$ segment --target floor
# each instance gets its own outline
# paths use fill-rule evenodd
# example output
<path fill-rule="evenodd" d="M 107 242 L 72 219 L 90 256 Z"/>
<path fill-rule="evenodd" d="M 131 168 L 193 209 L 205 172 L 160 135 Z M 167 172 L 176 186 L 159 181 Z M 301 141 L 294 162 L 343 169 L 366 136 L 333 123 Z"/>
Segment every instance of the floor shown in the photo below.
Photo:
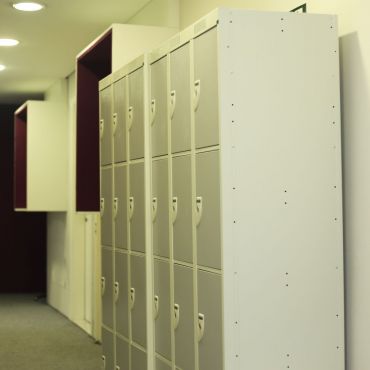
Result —
<path fill-rule="evenodd" d="M 0 370 L 101 370 L 101 346 L 94 343 L 93 339 L 63 316 L 42 301 L 35 301 L 35 295 L 0 295 Z"/>

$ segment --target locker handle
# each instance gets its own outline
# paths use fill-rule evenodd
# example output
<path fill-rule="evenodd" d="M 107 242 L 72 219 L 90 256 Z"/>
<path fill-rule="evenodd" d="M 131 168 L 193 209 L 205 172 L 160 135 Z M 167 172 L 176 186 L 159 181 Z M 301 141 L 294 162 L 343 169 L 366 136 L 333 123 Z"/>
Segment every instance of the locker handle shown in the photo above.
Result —
<path fill-rule="evenodd" d="M 194 83 L 194 111 L 198 111 L 197 110 L 199 106 L 200 96 L 200 80 L 196 80 Z"/>
<path fill-rule="evenodd" d="M 158 204 L 157 197 L 153 197 L 152 202 L 152 221 L 155 222 L 157 216 L 157 212 Z"/>
<path fill-rule="evenodd" d="M 178 210 L 178 199 L 177 197 L 173 197 L 172 200 L 172 223 L 176 223 L 175 222 L 177 218 Z"/>
<path fill-rule="evenodd" d="M 159 315 L 159 297 L 160 296 L 156 295 L 154 297 L 154 319 L 157 319 Z"/>
<path fill-rule="evenodd" d="M 131 130 L 133 122 L 134 114 L 134 110 L 133 106 L 130 106 L 128 109 L 128 129 Z"/>
<path fill-rule="evenodd" d="M 106 199 L 102 198 L 100 200 L 100 213 L 101 217 L 103 217 L 105 208 L 105 200 Z"/>
<path fill-rule="evenodd" d="M 106 368 L 106 358 L 103 354 L 102 356 L 103 368 L 102 366 L 103 370 L 107 369 Z"/>
<path fill-rule="evenodd" d="M 115 303 L 118 301 L 119 297 L 119 282 L 115 282 L 114 285 L 114 297 Z"/>
<path fill-rule="evenodd" d="M 131 311 L 134 307 L 135 301 L 135 288 L 131 288 L 130 291 L 130 303 L 131 305 L 130 304 Z"/>
<path fill-rule="evenodd" d="M 174 304 L 174 329 L 176 330 L 179 324 L 180 316 L 180 308 L 179 304 Z"/>
<path fill-rule="evenodd" d="M 170 113 L 170 118 L 172 119 L 173 117 L 176 105 L 176 91 L 174 90 L 173 89 L 170 93 L 170 108 L 171 106 Z"/>
<path fill-rule="evenodd" d="M 104 119 L 101 119 L 99 124 L 100 138 L 101 139 L 103 138 L 104 134 Z"/>
<path fill-rule="evenodd" d="M 120 370 L 120 366 L 117 365 L 116 368 L 116 370 Z"/>
<path fill-rule="evenodd" d="M 198 315 L 198 339 L 199 343 L 203 338 L 205 329 L 205 315 L 200 313 Z"/>
<path fill-rule="evenodd" d="M 134 212 L 134 197 L 130 196 L 132 197 L 129 197 L 129 219 L 131 220 L 133 216 Z"/>
<path fill-rule="evenodd" d="M 156 111 L 156 101 L 157 100 L 153 99 L 151 101 L 151 125 L 153 125 L 155 121 Z"/>
<path fill-rule="evenodd" d="M 116 132 L 117 126 L 117 117 L 118 117 L 117 113 L 114 113 L 113 116 L 113 135 L 114 137 Z"/>
<path fill-rule="evenodd" d="M 105 292 L 106 285 L 105 278 L 106 277 L 101 277 L 101 295 L 104 296 Z"/>
<path fill-rule="evenodd" d="M 203 212 L 203 198 L 201 196 L 197 196 L 199 197 L 196 197 L 196 225 L 197 227 L 200 223 L 202 218 Z"/>
<path fill-rule="evenodd" d="M 114 200 L 113 209 L 114 207 L 114 219 L 116 219 L 118 212 L 119 201 L 117 197 L 115 197 Z"/>

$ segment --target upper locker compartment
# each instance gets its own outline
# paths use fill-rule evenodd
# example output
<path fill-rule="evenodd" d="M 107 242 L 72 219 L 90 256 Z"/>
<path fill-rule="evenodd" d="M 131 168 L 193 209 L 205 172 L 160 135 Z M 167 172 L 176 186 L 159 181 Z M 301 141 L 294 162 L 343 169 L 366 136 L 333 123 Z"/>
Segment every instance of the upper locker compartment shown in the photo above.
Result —
<path fill-rule="evenodd" d="M 127 160 L 126 149 L 126 123 L 127 101 L 127 79 L 128 78 L 124 77 L 113 84 L 113 126 L 114 150 L 114 162 L 116 163 L 123 162 Z"/>
<path fill-rule="evenodd" d="M 109 86 L 100 92 L 100 119 L 99 123 L 100 137 L 100 165 L 103 166 L 108 165 L 112 163 L 112 114 L 111 110 L 112 104 L 112 90 L 111 86 Z"/>

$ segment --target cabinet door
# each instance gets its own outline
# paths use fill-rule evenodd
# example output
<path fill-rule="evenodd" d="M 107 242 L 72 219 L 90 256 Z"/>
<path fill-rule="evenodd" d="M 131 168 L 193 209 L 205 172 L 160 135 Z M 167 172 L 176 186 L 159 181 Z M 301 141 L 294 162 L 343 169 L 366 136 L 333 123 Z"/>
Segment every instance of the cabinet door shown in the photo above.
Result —
<path fill-rule="evenodd" d="M 113 329 L 113 258 L 112 251 L 104 248 L 101 249 L 102 257 L 102 321 L 104 325 L 112 329 Z"/>
<path fill-rule="evenodd" d="M 130 191 L 129 206 L 130 228 L 131 250 L 141 252 L 145 252 L 145 215 L 144 172 L 144 163 L 136 163 L 131 165 L 130 166 Z"/>
<path fill-rule="evenodd" d="M 128 115 L 127 115 L 130 143 L 130 158 L 133 159 L 144 158 L 144 103 L 143 80 L 143 68 L 141 68 L 129 75 L 129 102 Z"/>
<path fill-rule="evenodd" d="M 112 333 L 104 328 L 102 328 L 102 352 L 103 364 L 102 368 L 105 370 L 113 370 L 114 368 L 114 338 Z"/>
<path fill-rule="evenodd" d="M 221 254 L 220 231 L 220 201 L 219 168 L 219 151 L 213 151 L 211 152 L 196 154 L 196 198 L 195 203 L 197 219 L 197 248 L 198 264 L 204 266 L 221 269 Z"/>
<path fill-rule="evenodd" d="M 127 166 L 125 165 L 119 166 L 114 168 L 114 189 L 113 210 L 115 229 L 115 247 L 121 249 L 127 249 L 128 243 L 128 220 L 127 218 L 128 214 L 127 203 L 128 199 L 127 182 Z"/>
<path fill-rule="evenodd" d="M 107 165 L 112 163 L 112 106 L 112 87 L 110 86 L 100 92 L 100 141 L 100 165 Z"/>
<path fill-rule="evenodd" d="M 196 147 L 199 148 L 215 145 L 219 143 L 219 123 L 218 100 L 218 73 L 217 62 L 218 58 L 217 54 L 217 29 L 216 27 L 197 37 L 194 41 L 194 68 L 195 78 L 193 90 L 194 100 L 193 107 L 195 111 L 195 127 Z"/>
<path fill-rule="evenodd" d="M 129 343 L 117 336 L 116 337 L 116 366 L 115 370 L 129 370 Z"/>
<path fill-rule="evenodd" d="M 165 257 L 169 257 L 169 207 L 168 200 L 169 202 L 168 187 L 168 159 L 163 159 L 161 160 L 152 161 L 152 208 L 153 234 L 153 250 L 155 255 Z"/>
<path fill-rule="evenodd" d="M 171 134 L 172 152 L 175 153 L 190 150 L 191 142 L 191 123 L 190 85 L 190 57 L 189 44 L 184 45 L 170 54 L 170 77 L 171 75 L 170 106 L 172 119 L 171 120 Z"/>
<path fill-rule="evenodd" d="M 132 346 L 131 347 L 131 370 L 146 370 L 147 368 L 147 357 L 146 353 L 136 347 Z"/>
<path fill-rule="evenodd" d="M 177 367 L 183 370 L 191 370 L 195 369 L 194 344 L 194 322 L 193 277 L 193 269 L 175 264 L 174 269 L 175 293 L 175 305 L 173 309 L 175 318 L 175 358 Z"/>
<path fill-rule="evenodd" d="M 116 304 L 116 331 L 124 337 L 129 338 L 129 316 L 128 287 L 128 260 L 127 255 L 116 251 L 115 256 L 115 277 L 114 296 Z"/>
<path fill-rule="evenodd" d="M 143 347 L 146 347 L 146 276 L 145 257 L 132 255 L 130 258 L 131 260 L 131 286 L 129 294 L 130 294 L 132 329 L 132 340 Z"/>
<path fill-rule="evenodd" d="M 112 192 L 112 181 L 113 181 L 111 168 L 103 168 L 101 171 L 101 243 L 106 246 L 112 246 L 112 236 L 113 230 L 112 223 L 113 219 L 112 208 L 113 199 Z"/>
<path fill-rule="evenodd" d="M 155 364 L 156 368 L 154 369 L 159 370 L 172 370 L 172 367 L 166 363 L 157 358 L 156 359 L 156 366 Z"/>
<path fill-rule="evenodd" d="M 222 315 L 222 281 L 220 275 L 203 271 L 198 271 L 198 310 L 199 308 L 198 321 L 199 359 L 199 370 L 223 370 L 223 355 L 222 338 L 223 334 Z"/>
<path fill-rule="evenodd" d="M 192 263 L 193 256 L 192 225 L 192 203 L 191 158 L 189 154 L 185 156 L 177 157 L 173 158 L 173 172 L 172 170 L 173 196 L 172 200 L 173 238 L 174 260 Z"/>
<path fill-rule="evenodd" d="M 152 133 L 152 153 L 153 157 L 168 154 L 168 123 L 167 119 L 168 115 L 167 104 L 167 58 L 165 57 L 151 64 L 151 95 Z"/>
<path fill-rule="evenodd" d="M 114 97 L 113 120 L 113 126 L 114 148 L 114 162 L 116 163 L 126 161 L 127 156 L 126 153 L 126 123 L 127 101 L 126 89 L 127 81 L 126 77 L 114 83 L 113 87 Z"/>
<path fill-rule="evenodd" d="M 170 266 L 168 262 L 158 260 L 154 260 L 154 296 L 155 318 L 155 348 L 156 352 L 171 361 L 171 315 L 172 313 L 170 297 Z"/>

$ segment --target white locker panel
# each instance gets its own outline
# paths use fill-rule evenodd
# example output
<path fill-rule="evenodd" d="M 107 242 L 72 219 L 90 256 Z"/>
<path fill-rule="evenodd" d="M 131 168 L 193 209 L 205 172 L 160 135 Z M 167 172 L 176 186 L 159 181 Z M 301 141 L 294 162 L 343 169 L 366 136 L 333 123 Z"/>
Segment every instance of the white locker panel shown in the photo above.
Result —
<path fill-rule="evenodd" d="M 114 187 L 113 210 L 114 223 L 115 227 L 114 229 L 115 239 L 115 248 L 122 249 L 128 249 L 128 208 L 127 173 L 127 165 L 121 165 L 114 168 Z"/>
<path fill-rule="evenodd" d="M 113 200 L 112 191 L 113 193 L 113 178 L 112 176 L 113 172 L 111 168 L 101 168 L 101 202 L 100 206 L 101 210 L 101 243 L 106 246 L 112 246 L 113 222 L 112 206 Z"/>
<path fill-rule="evenodd" d="M 196 154 L 196 196 L 195 203 L 197 218 L 197 245 L 198 265 L 220 269 L 221 265 L 220 214 L 220 188 L 219 184 L 220 180 L 219 169 L 219 151 L 213 151 L 209 152 L 201 153 Z"/>
<path fill-rule="evenodd" d="M 130 194 L 128 207 L 129 207 L 130 228 L 130 232 L 131 250 L 141 252 L 145 252 L 145 235 L 144 231 L 145 219 L 145 210 L 144 175 L 144 163 L 135 163 L 130 165 Z"/>
<path fill-rule="evenodd" d="M 172 368 L 172 367 L 158 358 L 156 358 L 156 365 L 155 370 L 171 370 Z"/>
<path fill-rule="evenodd" d="M 150 69 L 151 79 L 151 122 L 152 128 L 151 132 L 152 144 L 152 157 L 168 154 L 168 120 L 167 97 L 168 96 L 167 89 L 167 58 L 164 57 L 152 64 Z"/>
<path fill-rule="evenodd" d="M 102 365 L 102 369 L 107 370 L 115 370 L 114 363 L 114 337 L 112 333 L 103 327 L 102 330 L 102 360 L 103 364 Z"/>
<path fill-rule="evenodd" d="M 121 162 L 126 161 L 127 157 L 126 148 L 126 124 L 127 102 L 127 78 L 125 77 L 115 82 L 113 85 L 114 106 L 113 111 L 113 127 L 114 149 L 114 162 L 117 163 Z"/>
<path fill-rule="evenodd" d="M 99 124 L 100 136 L 100 163 L 102 166 L 107 165 L 112 163 L 112 106 L 111 108 L 112 100 L 112 90 L 111 86 L 110 86 L 100 92 L 100 120 Z"/>
<path fill-rule="evenodd" d="M 172 191 L 173 195 L 172 202 L 173 238 L 174 260 L 192 263 L 193 259 L 192 216 L 192 192 L 191 159 L 190 155 L 185 156 L 175 157 L 172 162 L 172 181 L 173 187 Z"/>
<path fill-rule="evenodd" d="M 115 370 L 129 370 L 129 343 L 118 336 L 116 336 L 116 366 Z"/>
<path fill-rule="evenodd" d="M 131 310 L 132 338 L 133 341 L 145 348 L 146 346 L 146 321 L 146 276 L 145 257 L 130 255 L 131 273 L 131 285 L 129 295 Z"/>
<path fill-rule="evenodd" d="M 144 157 L 144 93 L 143 68 L 140 68 L 129 75 L 129 104 L 127 116 L 127 123 L 129 131 L 129 135 L 130 159 L 138 159 Z"/>
<path fill-rule="evenodd" d="M 169 208 L 168 185 L 168 160 L 166 159 L 152 161 L 152 216 L 153 228 L 152 232 L 153 250 L 154 255 L 165 257 L 169 257 Z"/>
<path fill-rule="evenodd" d="M 189 44 L 185 44 L 170 54 L 170 82 L 171 88 L 170 92 L 171 126 L 171 134 L 172 152 L 175 153 L 190 150 L 191 140 L 190 122 L 191 118 L 190 85 L 190 49 Z"/>
<path fill-rule="evenodd" d="M 129 339 L 129 295 L 128 276 L 129 278 L 128 269 L 128 259 L 127 255 L 119 252 L 115 252 L 115 272 L 114 295 L 114 299 L 116 306 L 116 332 Z"/>
<path fill-rule="evenodd" d="M 101 280 L 102 292 L 102 323 L 109 328 L 113 329 L 113 252 L 105 248 L 101 248 L 102 258 L 102 276 Z"/>
<path fill-rule="evenodd" d="M 131 346 L 131 370 L 143 370 L 147 369 L 147 356 L 145 352 L 144 352 L 140 349 L 134 346 Z"/>
<path fill-rule="evenodd" d="M 219 125 L 218 102 L 218 67 L 217 69 L 218 59 L 217 26 L 194 39 L 194 77 L 195 77 L 193 89 L 194 101 L 193 107 L 195 112 L 195 118 L 196 148 L 206 147 L 219 144 Z"/>
<path fill-rule="evenodd" d="M 173 313 L 175 320 L 175 357 L 176 367 L 177 367 L 183 370 L 191 370 L 195 369 L 194 340 L 194 310 L 193 287 L 193 270 L 190 268 L 175 264 L 174 269 L 175 295 L 175 304 L 173 308 Z"/>
<path fill-rule="evenodd" d="M 171 361 L 171 317 L 172 311 L 170 295 L 171 290 L 170 287 L 170 266 L 169 262 L 154 259 L 154 300 L 155 322 L 155 348 L 156 352 L 165 358 Z"/>

